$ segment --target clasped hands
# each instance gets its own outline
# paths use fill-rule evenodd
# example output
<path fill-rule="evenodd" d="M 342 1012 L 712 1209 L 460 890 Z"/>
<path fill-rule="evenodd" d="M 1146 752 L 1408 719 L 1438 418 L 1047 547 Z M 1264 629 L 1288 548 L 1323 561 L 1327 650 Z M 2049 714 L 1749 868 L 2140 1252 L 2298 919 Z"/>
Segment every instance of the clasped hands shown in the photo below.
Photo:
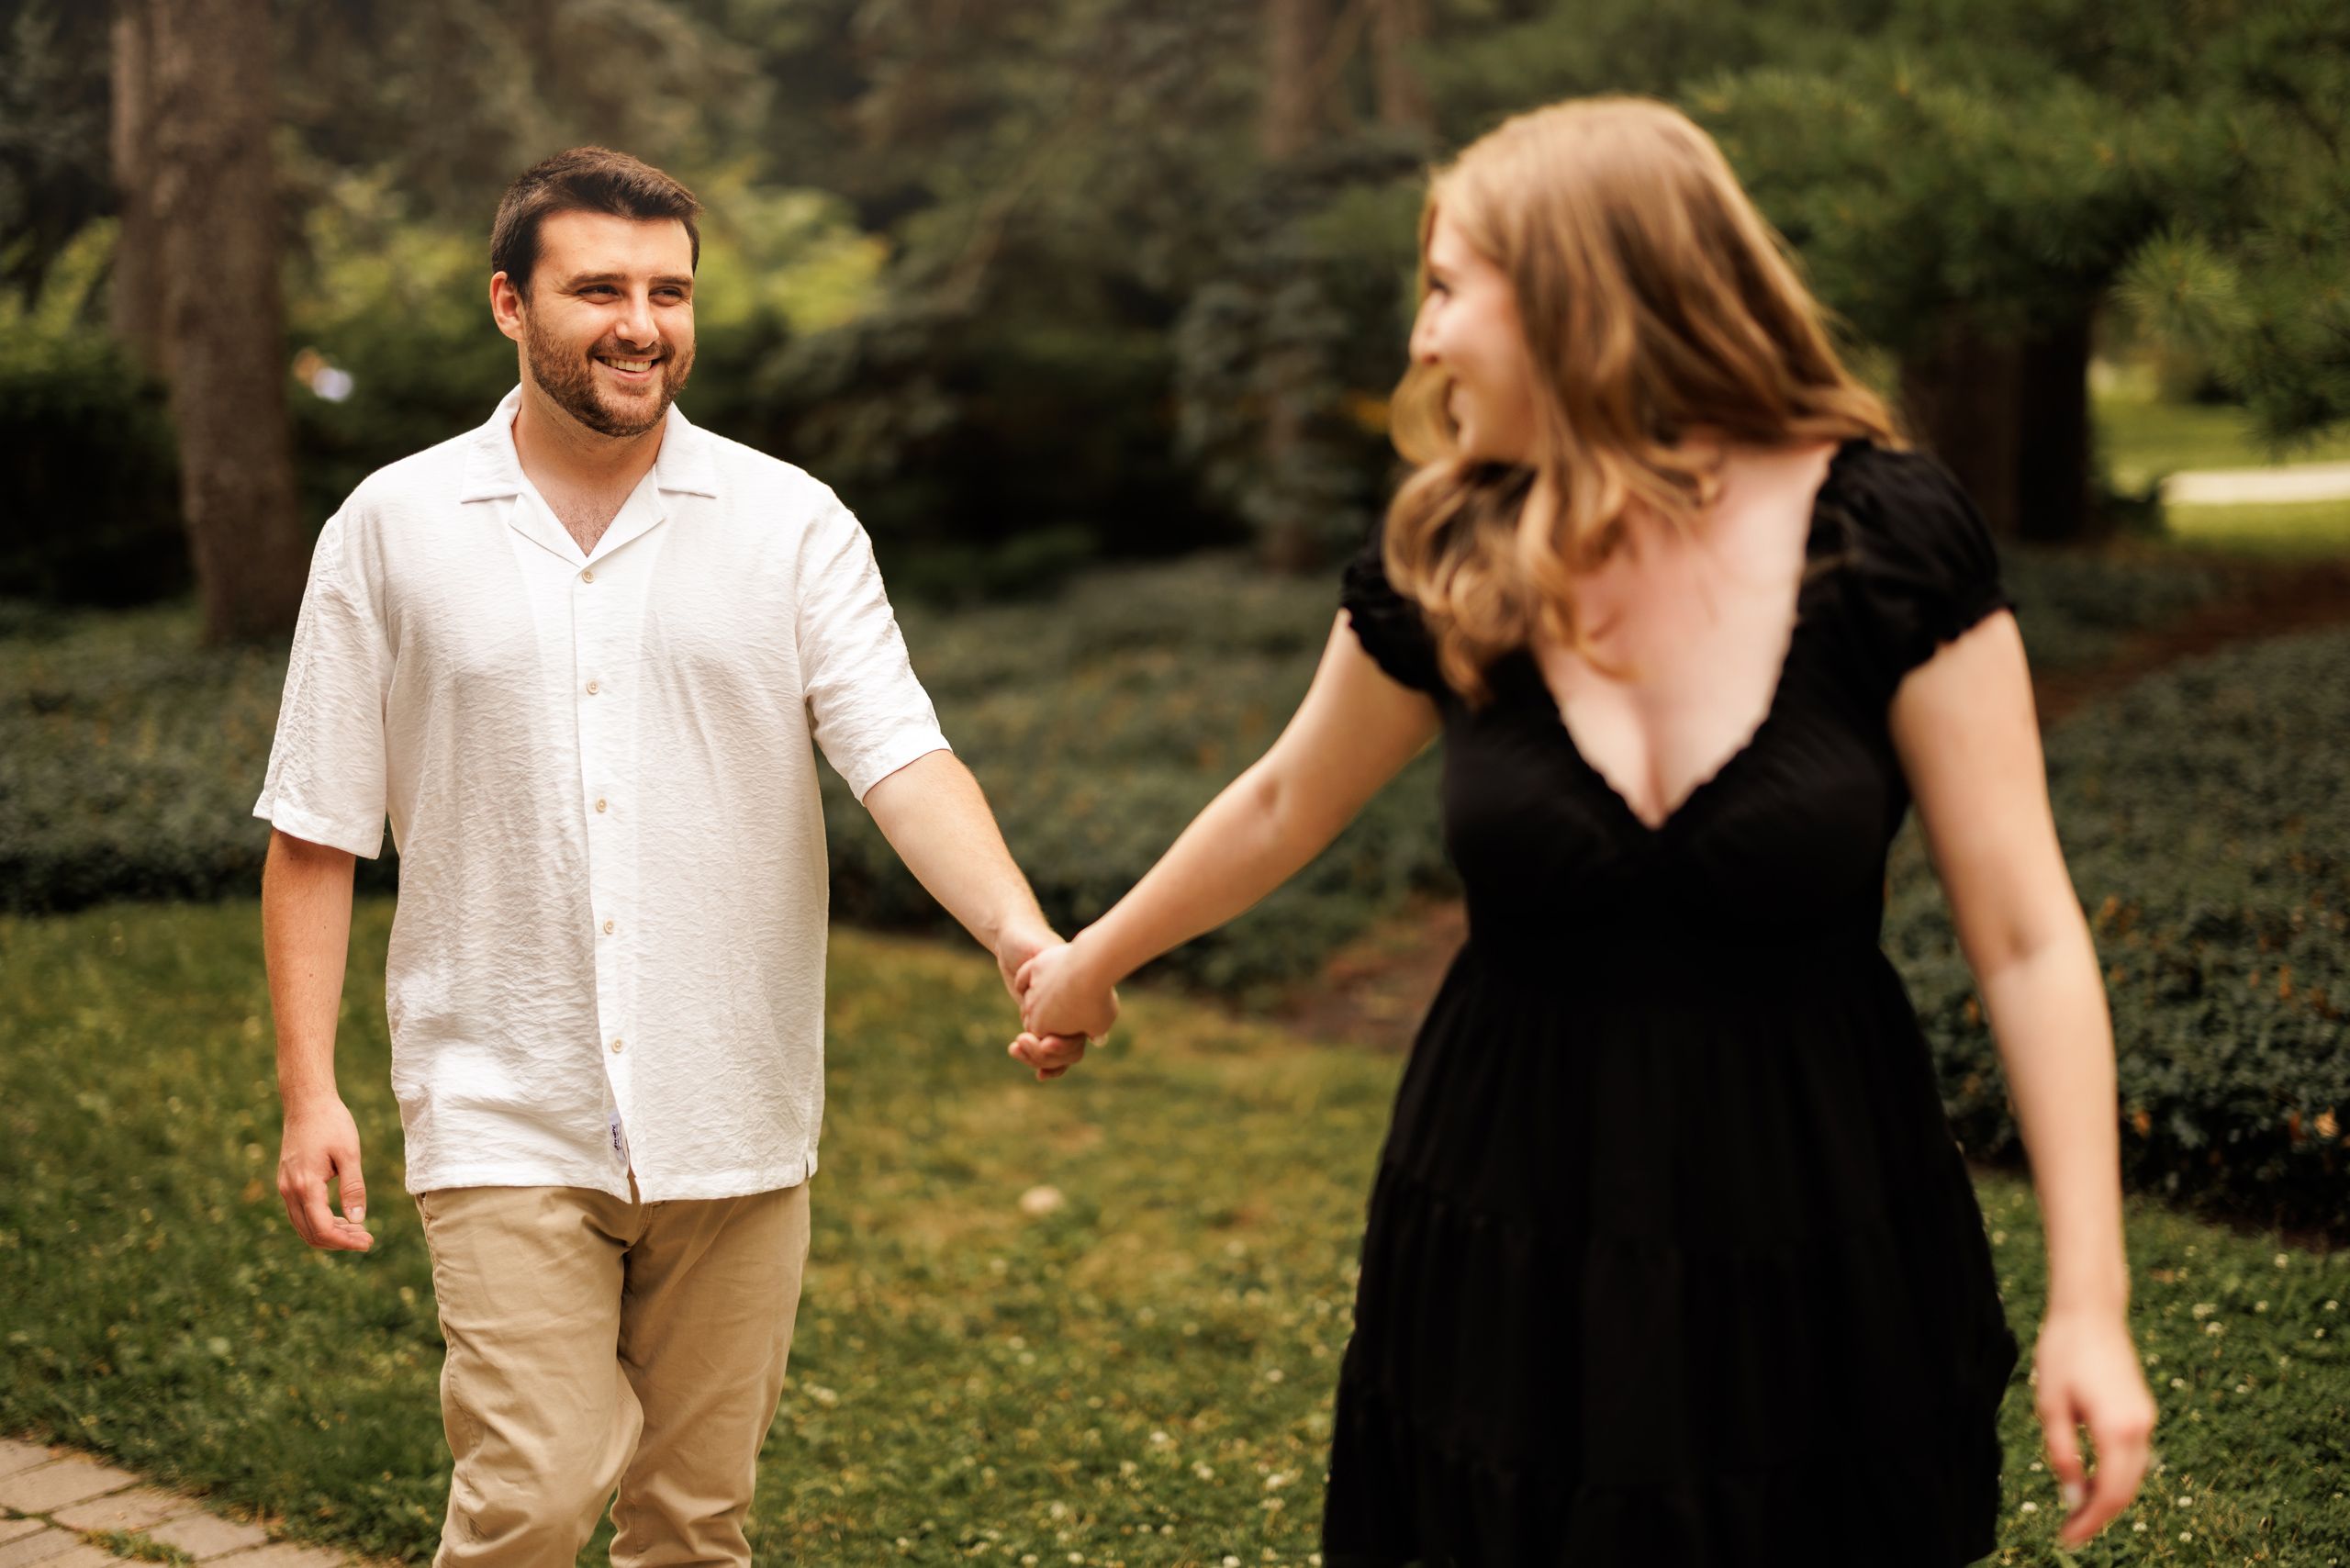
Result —
<path fill-rule="evenodd" d="M 1118 1000 L 1112 983 L 1091 969 L 1088 953 L 1076 944 L 1063 942 L 1056 936 L 1012 962 L 1012 954 L 999 958 L 1008 988 L 1022 1006 L 1023 1033 L 1008 1047 L 1008 1054 L 1034 1070 L 1039 1081 L 1058 1078 L 1082 1058 L 1090 1040 L 1105 1036 L 1118 1016 Z"/>

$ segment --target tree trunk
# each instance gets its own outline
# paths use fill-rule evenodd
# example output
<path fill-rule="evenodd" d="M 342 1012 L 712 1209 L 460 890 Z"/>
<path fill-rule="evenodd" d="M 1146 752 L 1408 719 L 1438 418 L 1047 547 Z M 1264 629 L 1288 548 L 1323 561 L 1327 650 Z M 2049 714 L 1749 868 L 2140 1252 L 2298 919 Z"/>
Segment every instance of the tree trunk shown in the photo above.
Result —
<path fill-rule="evenodd" d="M 153 179 L 150 194 L 162 242 L 164 343 L 181 453 L 183 511 L 205 608 L 207 638 L 216 643 L 282 634 L 295 624 L 305 583 L 308 558 L 290 450 L 278 266 L 279 219 L 269 145 L 273 118 L 273 50 L 265 0 L 145 0 L 151 39 Z"/>
<path fill-rule="evenodd" d="M 1282 162 L 1302 153 L 1315 140 L 1323 118 L 1324 85 L 1321 70 L 1333 23 L 1329 0 L 1267 0 L 1268 45 L 1266 84 L 1260 133 L 1263 153 L 1270 162 Z"/>
<path fill-rule="evenodd" d="M 152 376 L 167 374 L 162 353 L 163 287 L 159 240 L 151 196 L 153 181 L 152 21 L 145 0 L 123 0 L 112 25 L 111 157 L 119 216 L 110 281 L 110 322 L 114 336 L 131 361 Z"/>
<path fill-rule="evenodd" d="M 2097 521 L 2089 504 L 2088 333 L 2085 311 L 2082 322 L 2016 342 L 1992 340 L 1964 317 L 1953 317 L 1928 350 L 1903 363 L 1900 401 L 1913 437 L 1945 464 L 1973 498 L 1996 537 L 2042 543 L 2071 543 L 2095 537 Z"/>
<path fill-rule="evenodd" d="M 2091 341 L 2086 311 L 2076 323 L 2026 341 L 2021 347 L 2014 512 L 2018 538 L 2035 543 L 2085 542 L 2103 532 L 2102 521 L 2090 504 L 2091 431 L 2087 381 Z"/>
<path fill-rule="evenodd" d="M 1428 37 L 1427 0 L 1372 0 L 1372 49 L 1375 64 L 1379 118 L 1385 124 L 1429 132 L 1434 127 L 1433 106 L 1411 52 Z"/>

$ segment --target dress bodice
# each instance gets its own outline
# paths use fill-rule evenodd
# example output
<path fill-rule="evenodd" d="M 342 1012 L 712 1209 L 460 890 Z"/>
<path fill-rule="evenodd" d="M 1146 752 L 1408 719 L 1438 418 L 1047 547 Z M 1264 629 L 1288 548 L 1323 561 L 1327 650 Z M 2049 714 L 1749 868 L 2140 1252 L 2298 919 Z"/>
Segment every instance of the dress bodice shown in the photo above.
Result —
<path fill-rule="evenodd" d="M 1814 503 L 1797 619 L 1767 716 L 1751 739 L 1658 826 L 1650 827 L 1578 750 L 1529 652 L 1510 653 L 1487 670 L 1491 700 L 1473 705 L 1445 685 L 1418 609 L 1387 583 L 1377 538 L 1348 566 L 1343 600 L 1362 645 L 1393 678 L 1436 698 L 1444 717 L 1446 753 L 1441 799 L 1447 844 L 1467 890 L 1472 942 L 1491 963 L 1553 967 L 1588 958 L 1617 972 L 1636 954 L 1697 947 L 1753 955 L 1828 942 L 1875 941 L 1882 912 L 1886 853 L 1910 800 L 1888 731 L 1888 705 L 1903 677 L 1941 645 L 2005 604 L 1994 545 L 1964 493 L 1931 458 L 1852 441 L 1839 451 Z"/>

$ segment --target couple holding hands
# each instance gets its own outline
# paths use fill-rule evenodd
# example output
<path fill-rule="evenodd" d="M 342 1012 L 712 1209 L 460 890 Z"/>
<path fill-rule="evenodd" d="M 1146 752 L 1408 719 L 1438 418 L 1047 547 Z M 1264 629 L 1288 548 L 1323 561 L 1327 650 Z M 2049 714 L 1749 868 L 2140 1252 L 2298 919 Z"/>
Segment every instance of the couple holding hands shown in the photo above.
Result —
<path fill-rule="evenodd" d="M 482 429 L 371 476 L 324 530 L 314 563 L 260 814 L 274 823 L 263 909 L 286 1118 L 279 1190 L 313 1246 L 368 1246 L 357 1136 L 332 1073 L 353 855 L 376 855 L 388 812 L 403 860 L 386 977 L 396 1086 L 448 1350 L 442 1399 L 454 1466 L 442 1565 L 568 1565 L 617 1488 L 615 1564 L 747 1563 L 743 1522 L 792 1336 L 821 1110 L 826 868 L 811 738 L 931 892 L 994 953 L 1024 1021 L 1012 1055 L 1049 1079 L 1111 1026 L 1123 975 L 1245 910 L 1308 862 L 1402 766 L 1441 736 L 1445 836 L 1467 892 L 1471 934 L 1416 1038 L 1371 1197 L 1353 1335 L 1342 1361 L 1323 1528 L 1325 1568 L 1964 1564 L 1992 1549 L 2000 1505 L 1998 1411 L 2017 1361 L 1977 1208 L 1908 1000 L 1878 946 L 1887 843 L 1915 804 L 1999 1042 L 2046 1219 L 2052 1289 L 2035 1350 L 2034 1395 L 2077 1543 L 2127 1506 L 2145 1464 L 2153 1412 L 2127 1328 L 2110 1036 L 2095 958 L 2048 811 L 2024 654 L 1981 520 L 1942 468 L 1903 447 L 1886 405 L 1841 364 L 1815 303 L 1709 138 L 1661 104 L 1595 98 L 1514 118 L 1434 174 L 1421 232 L 1423 295 L 1392 422 L 1411 473 L 1345 583 L 1312 689 L 1283 733 L 1113 909 L 1066 945 L 1050 931 L 911 670 L 862 530 L 825 488 L 794 468 L 693 428 L 672 405 L 693 360 L 694 199 L 659 171 L 597 148 L 558 154 L 515 181 L 493 234 L 492 310 L 519 350 L 522 383 Z"/>

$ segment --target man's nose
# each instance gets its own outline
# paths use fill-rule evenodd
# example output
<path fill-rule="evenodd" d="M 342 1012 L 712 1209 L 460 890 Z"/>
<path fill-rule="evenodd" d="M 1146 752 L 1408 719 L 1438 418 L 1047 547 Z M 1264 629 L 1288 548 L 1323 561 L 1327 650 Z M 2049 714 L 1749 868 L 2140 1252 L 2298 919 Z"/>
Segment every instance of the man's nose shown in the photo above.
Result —
<path fill-rule="evenodd" d="M 634 293 L 626 297 L 620 319 L 614 325 L 614 332 L 624 341 L 636 345 L 651 345 L 659 340 L 659 329 L 654 320 L 648 293 Z"/>

